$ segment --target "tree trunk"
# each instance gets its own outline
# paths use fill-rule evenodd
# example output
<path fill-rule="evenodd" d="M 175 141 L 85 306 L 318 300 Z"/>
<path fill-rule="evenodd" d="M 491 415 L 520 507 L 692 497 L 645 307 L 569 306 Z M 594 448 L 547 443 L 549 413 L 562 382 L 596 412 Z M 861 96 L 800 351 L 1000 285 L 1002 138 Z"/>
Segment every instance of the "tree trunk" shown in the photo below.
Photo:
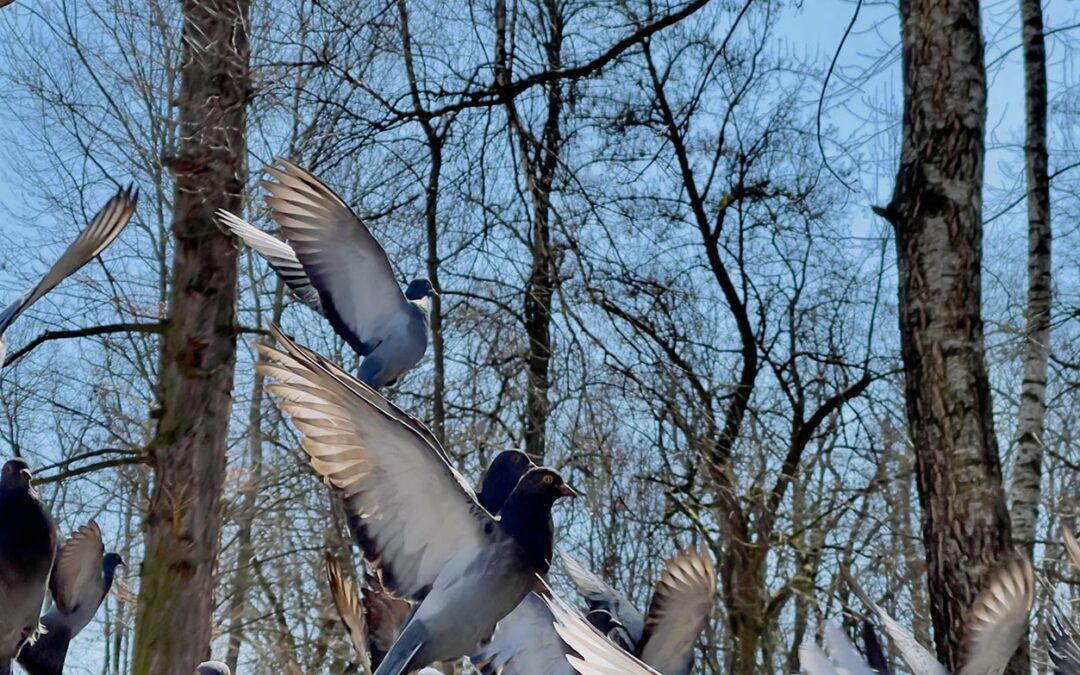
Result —
<path fill-rule="evenodd" d="M 245 179 L 245 105 L 249 94 L 247 33 L 249 0 L 185 0 L 181 85 L 179 99 L 181 137 L 178 156 L 168 160 L 175 180 L 173 227 L 175 246 L 168 314 L 169 324 L 162 339 L 156 434 L 148 448 L 154 470 L 154 486 L 146 519 L 146 539 L 137 615 L 133 674 L 144 675 L 190 675 L 200 661 L 209 656 L 215 564 L 221 523 L 221 492 L 225 473 L 227 429 L 230 415 L 236 335 L 237 266 L 233 242 L 214 225 L 213 214 L 219 207 L 238 212 Z"/>
<path fill-rule="evenodd" d="M 899 272 L 900 324 L 908 431 L 915 450 L 932 619 L 939 659 L 954 672 L 961 660 L 967 610 L 995 568 L 1007 559 L 1012 541 L 995 436 L 981 316 L 981 231 L 986 87 L 978 0 L 905 0 L 900 3 L 905 88 L 902 154 L 892 202 L 881 212 L 895 227 Z M 1027 663 L 1026 649 L 1012 664 Z"/>
<path fill-rule="evenodd" d="M 1051 280 L 1051 236 L 1047 138 L 1047 94 L 1046 61 L 1041 0 L 1021 0 L 1026 87 L 1026 136 L 1025 153 L 1028 212 L 1028 286 L 1023 376 L 1018 425 L 1018 451 L 1011 490 L 1013 534 L 1014 542 L 1032 557 L 1034 548 L 1039 501 L 1045 413 L 1045 401 L 1049 348 L 1052 293 Z"/>

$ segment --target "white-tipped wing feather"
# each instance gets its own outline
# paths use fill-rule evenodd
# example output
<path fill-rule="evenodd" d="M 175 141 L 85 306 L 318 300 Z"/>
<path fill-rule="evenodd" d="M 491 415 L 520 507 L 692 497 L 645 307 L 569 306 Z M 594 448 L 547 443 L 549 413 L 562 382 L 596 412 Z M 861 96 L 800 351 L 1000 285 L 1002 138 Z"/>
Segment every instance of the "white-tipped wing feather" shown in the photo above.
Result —
<path fill-rule="evenodd" d="M 127 225 L 134 213 L 138 195 L 132 186 L 121 190 L 102 208 L 34 288 L 28 291 L 0 313 L 0 336 L 4 333 L 15 319 L 67 277 L 76 272 L 110 245 Z"/>
<path fill-rule="evenodd" d="M 363 223 L 336 194 L 309 172 L 281 158 L 277 160 L 285 169 L 269 166 L 265 168 L 276 181 L 262 181 L 269 194 L 266 200 L 276 221 L 321 299 L 324 312 L 334 328 L 361 355 L 368 355 L 407 313 L 409 305 L 402 292 L 386 254 Z"/>
<path fill-rule="evenodd" d="M 257 228 L 231 212 L 222 209 L 217 212 L 218 222 L 260 255 L 279 275 L 295 296 L 302 302 L 321 314 L 323 310 L 319 296 L 293 250 L 284 242 Z"/>
<path fill-rule="evenodd" d="M 711 558 L 705 550 L 677 554 L 668 564 L 656 586 L 645 621 L 645 630 L 638 651 L 642 660 L 666 675 L 685 675 L 690 672 L 693 662 L 693 649 L 701 632 L 705 627 L 713 609 L 716 584 L 715 569 Z"/>
<path fill-rule="evenodd" d="M 545 594 L 544 600 L 551 610 L 555 623 L 555 628 L 561 638 L 577 655 L 571 655 L 567 657 L 570 663 L 580 675 L 660 675 L 657 671 L 620 648 L 598 632 L 578 613 L 553 594 Z"/>
<path fill-rule="evenodd" d="M 471 488 L 414 427 L 386 411 L 395 407 L 357 379 L 343 381 L 318 360 L 311 359 L 273 326 L 271 335 L 286 348 L 285 352 L 261 343 L 257 347 L 269 360 L 257 368 L 278 383 L 267 387 L 279 397 L 278 406 L 291 415 L 294 425 L 303 435 L 302 444 L 316 471 L 342 493 L 352 529 L 367 557 L 379 566 L 385 585 L 400 596 L 418 600 L 424 596 L 443 567 L 465 548 L 483 546 L 495 521 L 479 505 Z"/>

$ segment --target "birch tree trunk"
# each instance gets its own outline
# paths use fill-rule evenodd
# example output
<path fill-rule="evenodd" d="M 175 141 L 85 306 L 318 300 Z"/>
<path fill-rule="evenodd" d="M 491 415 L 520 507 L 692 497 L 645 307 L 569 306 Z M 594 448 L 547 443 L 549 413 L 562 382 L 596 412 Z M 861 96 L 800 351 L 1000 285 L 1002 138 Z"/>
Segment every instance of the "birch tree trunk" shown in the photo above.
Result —
<path fill-rule="evenodd" d="M 226 465 L 227 428 L 230 415 L 236 336 L 237 265 L 234 244 L 214 225 L 213 214 L 219 207 L 238 212 L 245 180 L 245 108 L 249 93 L 247 26 L 250 0 L 184 0 L 183 58 L 178 102 L 181 133 L 177 157 L 167 158 L 176 184 L 172 227 L 175 245 L 168 313 L 169 323 L 162 340 L 156 435 L 148 448 L 154 470 L 154 484 L 145 525 L 146 539 L 137 616 L 133 673 L 140 675 L 190 675 L 200 661 L 208 657 L 211 636 L 214 572 L 221 522 L 221 493 Z"/>
<path fill-rule="evenodd" d="M 900 323 L 908 431 L 914 447 L 933 624 L 938 658 L 953 672 L 961 661 L 966 611 L 995 568 L 1007 558 L 1010 548 L 1010 526 L 994 429 L 981 314 L 981 233 L 986 83 L 978 0 L 905 0 L 900 3 L 904 76 L 904 108 L 902 154 L 892 202 L 880 211 L 895 227 L 899 272 Z M 1011 665 L 1027 671 L 1026 649 Z"/>
<path fill-rule="evenodd" d="M 1026 337 L 1023 360 L 1023 376 L 1018 425 L 1018 451 L 1011 488 L 1013 533 L 1014 542 L 1031 556 L 1033 552 L 1041 489 L 1041 470 L 1046 406 L 1045 401 L 1050 333 L 1050 317 L 1052 297 L 1051 274 L 1051 236 L 1047 138 L 1047 92 L 1046 59 L 1041 5 L 1039 0 L 1021 0 L 1026 88 L 1026 133 L 1025 154 L 1028 213 L 1028 287 L 1026 317 Z"/>

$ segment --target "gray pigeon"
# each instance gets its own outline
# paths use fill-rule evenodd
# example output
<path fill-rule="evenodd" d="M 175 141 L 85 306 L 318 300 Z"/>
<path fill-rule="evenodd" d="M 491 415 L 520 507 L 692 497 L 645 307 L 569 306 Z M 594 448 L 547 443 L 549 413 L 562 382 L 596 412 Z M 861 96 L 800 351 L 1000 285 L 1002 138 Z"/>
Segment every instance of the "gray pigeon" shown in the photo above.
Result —
<path fill-rule="evenodd" d="M 971 606 L 967 616 L 965 655 L 956 675 L 1001 675 L 1026 632 L 1028 615 L 1034 602 L 1035 592 L 1034 571 L 1026 556 L 1020 555 L 996 572 Z M 841 572 L 849 585 L 871 612 L 879 618 L 893 646 L 913 675 L 949 675 L 946 667 L 939 663 L 931 652 L 921 645 L 882 608 L 872 601 L 850 574 L 842 567 Z M 836 626 L 826 629 L 826 645 L 828 654 L 810 640 L 799 647 L 800 662 L 807 675 L 838 675 L 844 673 L 873 673 L 869 666 L 859 658 L 862 670 L 855 670 L 855 648 Z"/>
<path fill-rule="evenodd" d="M 26 642 L 34 640 L 40 630 L 39 617 L 57 547 L 57 534 L 55 525 L 31 485 L 33 476 L 26 462 L 19 457 L 5 463 L 0 473 L 0 609 L 0 675 L 10 675 L 12 662 Z"/>
<path fill-rule="evenodd" d="M 271 334 L 285 351 L 261 343 L 256 347 L 268 360 L 257 369 L 278 383 L 267 387 L 278 396 L 278 406 L 290 414 L 314 469 L 342 494 L 351 529 L 367 558 L 378 565 L 383 582 L 391 592 L 419 604 L 375 675 L 396 675 L 467 654 L 492 633 L 497 622 L 516 607 L 550 565 L 553 533 L 550 510 L 558 498 L 577 495 L 554 470 L 540 466 L 523 475 L 496 519 L 478 504 L 475 493 L 429 441 L 431 434 L 422 425 L 355 378 L 344 379 L 320 359 L 309 357 L 272 325 Z"/>
<path fill-rule="evenodd" d="M 133 191 L 133 185 L 120 191 L 101 209 L 36 286 L 26 292 L 0 313 L 0 365 L 4 363 L 5 353 L 4 332 L 22 313 L 66 278 L 74 273 L 103 251 L 118 237 L 133 216 L 138 196 L 137 191 Z"/>
<path fill-rule="evenodd" d="M 90 622 L 112 587 L 117 566 L 125 564 L 120 555 L 115 553 L 105 553 L 101 530 L 96 522 L 92 521 L 77 531 L 65 542 L 56 559 L 49 583 L 55 605 L 40 619 L 46 631 L 36 642 L 24 646 L 18 657 L 19 664 L 31 675 L 62 675 L 70 641 Z"/>
<path fill-rule="evenodd" d="M 430 297 L 436 293 L 427 279 L 412 280 L 403 295 L 387 255 L 361 220 L 351 211 L 344 201 L 311 173 L 279 157 L 275 161 L 285 169 L 269 166 L 265 168 L 276 181 L 262 181 L 269 194 L 266 201 L 287 242 L 281 242 L 228 212 L 218 211 L 219 222 L 264 257 L 301 301 L 325 315 L 333 328 L 364 359 L 357 377 L 375 390 L 391 384 L 418 364 L 427 349 Z"/>
<path fill-rule="evenodd" d="M 560 553 L 566 572 L 590 605 L 587 620 L 616 643 L 632 652 L 644 662 L 665 675 L 687 675 L 692 668 L 694 648 L 701 632 L 705 627 L 713 608 L 716 583 L 715 569 L 711 558 L 704 550 L 679 553 L 669 561 L 656 586 L 646 615 L 641 615 L 628 600 L 567 554 Z"/>

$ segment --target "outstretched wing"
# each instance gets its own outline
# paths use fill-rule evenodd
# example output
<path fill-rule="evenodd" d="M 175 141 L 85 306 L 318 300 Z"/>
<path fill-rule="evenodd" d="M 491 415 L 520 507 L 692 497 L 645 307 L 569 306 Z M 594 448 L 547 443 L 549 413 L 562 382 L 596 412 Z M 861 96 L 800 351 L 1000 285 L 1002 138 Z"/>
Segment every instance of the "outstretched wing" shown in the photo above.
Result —
<path fill-rule="evenodd" d="M 357 593 L 355 584 L 347 578 L 340 564 L 334 556 L 327 552 L 325 556 L 328 583 L 338 614 L 346 628 L 365 673 L 372 673 L 371 665 L 366 642 L 367 632 L 363 607 Z"/>
<path fill-rule="evenodd" d="M 272 214 L 321 299 L 326 316 L 335 330 L 361 355 L 368 355 L 402 318 L 409 315 L 409 305 L 402 292 L 385 252 L 364 224 L 335 193 L 309 172 L 281 158 L 274 161 L 284 167 L 267 166 L 266 170 L 277 182 L 267 180 L 262 183 L 269 193 L 266 200 Z"/>
<path fill-rule="evenodd" d="M 270 333 L 286 352 L 261 343 L 256 346 L 268 361 L 257 366 L 259 371 L 278 382 L 267 387 L 278 396 L 278 406 L 291 415 L 294 424 L 303 435 L 302 446 L 311 458 L 312 467 L 342 494 L 350 525 L 366 557 L 379 567 L 384 584 L 395 594 L 415 600 L 423 598 L 444 566 L 467 547 L 482 547 L 488 540 L 492 517 L 480 507 L 471 488 L 417 429 L 397 415 L 386 412 L 395 406 L 354 377 L 344 381 L 318 359 L 299 349 L 273 325 Z"/>
<path fill-rule="evenodd" d="M 699 635 L 706 625 L 713 608 L 716 584 L 715 570 L 711 557 L 703 550 L 695 552 L 680 553 L 670 560 L 655 589 L 645 621 L 646 628 L 638 650 L 641 659 L 665 675 L 688 675 L 693 663 L 693 651 Z"/>
<path fill-rule="evenodd" d="M 641 641 L 645 628 L 645 617 L 631 602 L 625 595 L 613 588 L 572 556 L 560 550 L 559 554 L 563 567 L 571 581 L 588 603 L 589 610 L 605 610 L 625 627 L 635 645 Z"/>
<path fill-rule="evenodd" d="M 997 572 L 972 606 L 967 617 L 967 634 L 964 663 L 958 671 L 958 675 L 1001 675 L 1026 632 L 1028 615 L 1034 603 L 1035 593 L 1034 571 L 1026 556 L 1020 555 Z"/>
<path fill-rule="evenodd" d="M 302 265 L 291 248 L 284 242 L 257 228 L 241 218 L 221 208 L 217 213 L 218 222 L 260 255 L 278 274 L 295 296 L 302 302 L 321 314 L 323 310 L 318 293 L 312 285 Z"/>
<path fill-rule="evenodd" d="M 15 319 L 67 277 L 76 272 L 110 245 L 127 225 L 135 211 L 138 195 L 132 185 L 118 191 L 96 215 L 35 287 L 30 290 L 0 313 L 0 336 L 4 333 Z"/>
<path fill-rule="evenodd" d="M 49 580 L 51 593 L 58 609 L 65 614 L 71 614 L 83 603 L 98 603 L 104 598 L 103 564 L 104 550 L 101 530 L 94 520 L 75 532 L 64 544 L 55 560 L 53 570 Z"/>
<path fill-rule="evenodd" d="M 598 632 L 578 613 L 553 594 L 545 593 L 543 598 L 551 610 L 554 620 L 555 629 L 563 641 L 577 654 L 566 657 L 575 670 L 581 675 L 660 675 L 657 671 L 620 648 Z"/>

